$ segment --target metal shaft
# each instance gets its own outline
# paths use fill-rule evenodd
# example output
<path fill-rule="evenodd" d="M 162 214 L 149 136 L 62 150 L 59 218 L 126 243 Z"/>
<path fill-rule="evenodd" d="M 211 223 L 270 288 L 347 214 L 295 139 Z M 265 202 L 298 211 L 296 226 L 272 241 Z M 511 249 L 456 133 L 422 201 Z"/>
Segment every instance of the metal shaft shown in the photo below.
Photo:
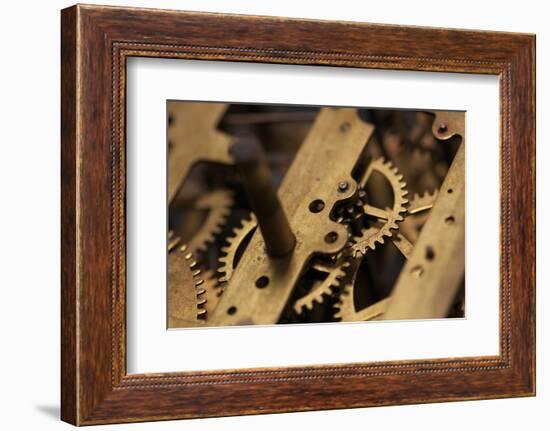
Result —
<path fill-rule="evenodd" d="M 291 229 L 272 182 L 271 175 L 261 148 L 256 140 L 250 136 L 239 140 L 231 146 L 230 152 L 240 173 L 246 193 L 253 211 L 256 216 L 261 233 L 263 237 L 268 255 L 272 257 L 282 257 L 293 251 L 297 240 Z"/>

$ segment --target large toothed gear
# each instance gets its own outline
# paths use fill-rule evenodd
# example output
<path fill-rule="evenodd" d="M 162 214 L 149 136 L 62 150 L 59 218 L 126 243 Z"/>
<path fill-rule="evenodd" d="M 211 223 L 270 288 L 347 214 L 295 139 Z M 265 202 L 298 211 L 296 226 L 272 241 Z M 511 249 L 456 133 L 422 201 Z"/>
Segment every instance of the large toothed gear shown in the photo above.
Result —
<path fill-rule="evenodd" d="M 193 210 L 206 211 L 206 217 L 200 228 L 187 243 L 188 250 L 195 254 L 204 251 L 209 244 L 219 235 L 231 211 L 234 201 L 232 192 L 228 190 L 215 190 L 206 193 L 193 204 Z"/>
<path fill-rule="evenodd" d="M 329 297 L 336 294 L 341 287 L 341 282 L 345 275 L 350 262 L 346 260 L 340 261 L 333 263 L 327 263 L 317 260 L 311 264 L 311 268 L 321 273 L 326 274 L 326 278 L 316 283 L 308 293 L 296 300 L 293 305 L 293 309 L 296 314 L 300 314 L 305 311 L 311 311 L 316 304 L 322 304 Z"/>
<path fill-rule="evenodd" d="M 389 297 L 381 300 L 363 309 L 357 310 L 354 299 L 357 275 L 363 259 L 352 259 L 349 266 L 346 269 L 346 275 L 337 304 L 334 306 L 335 312 L 334 316 L 337 321 L 366 321 L 379 319 L 385 312 L 389 303 Z M 406 216 L 404 223 L 416 216 L 424 213 L 430 210 L 433 206 L 437 197 L 437 190 L 432 193 L 427 192 L 422 195 L 415 194 L 409 204 Z M 392 238 L 393 242 L 406 259 L 408 257 L 413 246 L 400 232 L 396 236 Z M 368 287 L 361 285 L 362 290 Z"/>
<path fill-rule="evenodd" d="M 384 176 L 391 186 L 393 194 L 393 206 L 389 209 L 384 209 L 373 206 L 367 202 L 363 205 L 363 209 L 366 216 L 376 221 L 372 225 L 362 230 L 361 235 L 352 238 L 351 252 L 354 257 L 359 257 L 366 254 L 368 250 L 375 249 L 377 243 L 384 244 L 384 237 L 391 237 L 394 230 L 398 229 L 398 223 L 404 220 L 404 216 L 407 211 L 407 195 L 406 184 L 403 180 L 403 177 L 390 161 L 386 161 L 382 158 L 371 161 L 359 183 L 364 189 L 374 171 Z"/>
<path fill-rule="evenodd" d="M 172 241 L 172 248 L 168 255 L 168 326 L 171 328 L 201 326 L 203 325 L 206 317 L 205 300 L 203 296 L 205 293 L 203 286 L 204 282 L 193 256 L 186 245 L 178 245 L 174 247 Z"/>

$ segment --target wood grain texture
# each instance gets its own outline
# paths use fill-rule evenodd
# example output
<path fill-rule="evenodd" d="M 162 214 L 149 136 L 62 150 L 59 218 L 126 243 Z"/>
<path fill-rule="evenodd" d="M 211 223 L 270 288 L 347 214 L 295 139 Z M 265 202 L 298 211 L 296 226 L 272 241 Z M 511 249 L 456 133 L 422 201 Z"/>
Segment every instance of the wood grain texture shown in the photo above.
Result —
<path fill-rule="evenodd" d="M 350 23 L 93 6 L 76 6 L 62 11 L 62 419 L 77 425 L 89 424 L 324 409 L 534 395 L 535 386 L 535 186 L 534 100 L 535 40 L 533 35 Z M 264 369 L 125 375 L 125 125 L 126 59 L 130 56 L 141 56 L 213 60 L 495 74 L 500 76 L 501 134 L 501 349 L 499 357 L 469 358 Z"/>

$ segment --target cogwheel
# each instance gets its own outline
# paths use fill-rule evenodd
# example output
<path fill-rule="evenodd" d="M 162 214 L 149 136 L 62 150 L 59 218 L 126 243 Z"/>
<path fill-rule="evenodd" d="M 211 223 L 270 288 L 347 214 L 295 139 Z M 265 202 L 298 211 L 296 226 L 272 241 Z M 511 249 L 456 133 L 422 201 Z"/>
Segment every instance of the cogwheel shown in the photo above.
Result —
<path fill-rule="evenodd" d="M 403 177 L 393 165 L 390 161 L 386 162 L 381 158 L 371 162 L 368 167 L 360 182 L 361 186 L 364 188 L 373 172 L 377 172 L 385 177 L 391 186 L 393 193 L 393 206 L 390 210 L 378 208 L 367 203 L 363 205 L 365 215 L 375 219 L 379 225 L 370 226 L 362 231 L 360 236 L 356 236 L 352 238 L 352 242 L 351 249 L 353 257 L 358 257 L 366 254 L 367 250 L 376 248 L 376 243 L 384 244 L 384 237 L 391 237 L 392 231 L 398 228 L 398 223 L 402 221 L 407 210 L 406 205 L 409 201 L 405 198 L 407 194 L 406 183 L 402 181 Z"/>
<path fill-rule="evenodd" d="M 205 290 L 202 286 L 205 282 L 200 276 L 200 272 L 194 259 L 193 254 L 189 251 L 187 246 L 183 245 L 173 249 L 168 255 L 168 327 L 173 328 L 199 326 L 203 324 L 206 317 L 206 310 L 204 307 L 206 301 L 203 297 Z"/>
<path fill-rule="evenodd" d="M 227 218 L 230 213 L 234 201 L 232 192 L 227 190 L 214 190 L 207 193 L 197 200 L 194 205 L 193 209 L 207 212 L 206 217 L 200 228 L 187 243 L 188 249 L 193 253 L 197 253 L 205 250 L 206 246 L 214 240 L 215 236 L 221 234 L 221 229 Z"/>
<path fill-rule="evenodd" d="M 335 306 L 335 318 L 340 321 L 366 321 L 376 319 L 383 315 L 389 303 L 389 297 L 379 301 L 361 310 L 357 310 L 355 306 L 354 295 L 356 280 L 362 260 L 363 259 L 353 259 L 350 264 L 344 286 L 339 297 L 338 303 Z M 437 197 L 437 191 L 431 193 L 427 192 L 422 195 L 415 194 L 411 200 L 407 210 L 407 214 L 403 223 L 404 224 L 413 217 L 431 209 Z M 413 246 L 400 231 L 393 239 L 393 242 L 406 259 L 412 251 Z"/>
<path fill-rule="evenodd" d="M 218 279 L 214 271 L 211 270 L 201 271 L 201 273 L 205 283 L 201 285 L 205 291 L 202 298 L 206 301 L 203 306 L 206 311 L 206 319 L 208 323 L 208 317 L 213 313 L 219 302 L 221 295 L 222 291 L 223 290 L 219 289 Z"/>
<path fill-rule="evenodd" d="M 223 255 L 219 258 L 220 266 L 217 271 L 221 274 L 221 276 L 218 281 L 223 284 L 229 281 L 238 263 L 241 253 L 239 253 L 243 247 L 248 243 L 257 227 L 257 221 L 254 215 L 251 214 L 249 218 L 244 218 L 241 222 L 240 226 L 234 229 L 232 236 L 226 238 L 227 246 L 221 248 Z"/>
<path fill-rule="evenodd" d="M 330 296 L 339 290 L 341 281 L 346 274 L 346 270 L 350 265 L 349 261 L 345 260 L 340 262 L 332 263 L 327 263 L 317 260 L 310 267 L 326 276 L 322 281 L 317 282 L 311 290 L 305 295 L 296 300 L 293 306 L 294 311 L 296 314 L 300 314 L 306 310 L 312 310 L 316 303 L 318 304 L 322 304 L 326 297 Z"/>

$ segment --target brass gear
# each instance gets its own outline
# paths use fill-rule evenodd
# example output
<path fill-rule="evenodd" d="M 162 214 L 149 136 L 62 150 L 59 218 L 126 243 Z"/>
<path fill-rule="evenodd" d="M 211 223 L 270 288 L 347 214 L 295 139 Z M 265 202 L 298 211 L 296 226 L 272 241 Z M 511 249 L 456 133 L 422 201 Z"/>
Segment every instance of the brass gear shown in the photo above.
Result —
<path fill-rule="evenodd" d="M 318 271 L 326 273 L 327 277 L 304 296 L 298 299 L 293 306 L 294 311 L 298 314 L 302 312 L 304 307 L 311 310 L 316 302 L 321 304 L 326 296 L 330 295 L 339 288 L 340 281 L 345 276 L 345 270 L 349 264 L 346 260 L 333 263 L 324 262 L 319 259 L 315 259 L 311 267 Z M 257 222 L 255 217 L 251 214 L 249 218 L 243 219 L 238 227 L 234 229 L 233 235 L 226 239 L 228 245 L 222 248 L 223 256 L 219 258 L 220 266 L 217 271 L 221 274 L 219 282 L 222 289 L 217 295 L 221 295 L 224 286 L 230 279 L 234 270 L 238 263 L 238 259 L 240 255 L 241 248 L 251 237 L 257 227 Z"/>
<path fill-rule="evenodd" d="M 364 214 L 371 217 L 381 224 L 381 226 L 371 226 L 363 229 L 360 236 L 355 236 L 352 238 L 351 253 L 354 258 L 364 256 L 369 249 L 375 249 L 377 243 L 384 244 L 384 237 L 392 237 L 392 230 L 398 229 L 398 223 L 404 220 L 404 215 L 407 211 L 406 205 L 409 201 L 405 198 L 407 194 L 406 184 L 403 180 L 403 177 L 390 161 L 386 161 L 382 158 L 378 158 L 370 163 L 365 173 L 359 183 L 364 189 L 373 171 L 383 175 L 389 183 L 392 189 L 393 195 L 393 205 L 389 210 L 378 208 L 367 203 L 363 205 Z"/>
<path fill-rule="evenodd" d="M 344 260 L 340 262 L 330 263 L 323 262 L 317 259 L 309 266 L 315 270 L 326 274 L 326 278 L 324 280 L 320 281 L 306 294 L 295 301 L 293 305 L 293 309 L 296 314 L 300 314 L 307 310 L 311 311 L 316 304 L 322 304 L 326 298 L 337 293 L 341 286 L 341 282 L 346 274 L 346 271 L 350 264 L 349 260 Z"/>
<path fill-rule="evenodd" d="M 186 245 L 178 246 L 173 243 L 178 239 L 173 239 L 170 244 L 171 250 L 168 254 L 168 326 L 171 328 L 199 326 L 203 325 L 206 317 L 206 310 L 204 307 L 206 301 L 203 297 L 205 290 L 203 287 L 204 281 L 201 277 L 199 269 L 193 255 Z"/>
<path fill-rule="evenodd" d="M 222 291 L 219 287 L 218 279 L 214 271 L 210 270 L 206 270 L 201 272 L 204 283 L 201 287 L 203 287 L 205 291 L 202 298 L 206 301 L 203 306 L 206 311 L 206 321 L 208 324 L 208 318 L 214 311 L 218 304 Z"/>
<path fill-rule="evenodd" d="M 197 200 L 193 205 L 193 209 L 207 212 L 206 217 L 200 228 L 187 242 L 188 250 L 195 254 L 204 251 L 209 244 L 221 233 L 222 227 L 225 223 L 231 211 L 234 201 L 232 192 L 228 190 L 214 190 L 206 193 Z"/>
<path fill-rule="evenodd" d="M 240 247 L 250 239 L 257 227 L 257 222 L 255 217 L 252 213 L 248 218 L 244 218 L 241 222 L 240 225 L 233 230 L 233 234 L 225 239 L 228 245 L 221 248 L 223 255 L 219 259 L 220 267 L 219 265 L 218 272 L 220 275 L 219 282 L 222 286 L 229 281 L 238 262 Z"/>
<path fill-rule="evenodd" d="M 381 173 L 391 185 L 394 196 L 394 204 L 390 215 L 386 216 L 386 221 L 383 226 L 362 229 L 362 236 L 359 243 L 357 237 L 352 239 L 352 256 L 356 259 L 363 256 L 368 249 L 374 249 L 376 242 L 383 243 L 385 236 L 392 236 L 391 229 L 398 229 L 397 222 L 404 220 L 403 213 L 408 211 L 405 206 L 408 202 L 405 198 L 407 192 L 405 188 L 406 184 L 402 181 L 403 177 L 390 162 L 385 162 L 383 158 L 379 158 L 371 163 L 361 181 L 362 187 L 366 185 L 371 174 L 375 171 Z M 327 274 L 327 278 L 313 287 L 307 294 L 295 301 L 293 308 L 295 313 L 299 314 L 306 310 L 312 310 L 316 303 L 321 305 L 326 298 L 338 292 L 341 288 L 342 280 L 353 265 L 346 259 L 335 265 L 326 264 L 315 260 L 311 267 Z M 373 216 L 380 215 L 380 211 L 376 208 L 369 205 L 365 191 L 363 188 L 358 191 L 358 195 L 356 200 L 338 208 L 335 213 L 336 221 L 350 226 L 367 214 Z M 430 196 L 426 195 L 426 200 L 418 199 L 414 208 L 416 212 L 422 211 L 423 206 L 427 205 Z M 399 235 L 400 242 L 406 246 L 406 239 Z"/>
<path fill-rule="evenodd" d="M 352 259 L 347 269 L 343 287 L 341 289 L 341 293 L 335 306 L 335 312 L 334 317 L 340 321 L 366 321 L 376 319 L 383 315 L 389 302 L 389 297 L 381 300 L 361 310 L 355 310 L 354 291 L 356 279 L 362 260 L 363 259 Z M 411 200 L 408 207 L 405 221 L 429 210 L 433 207 L 438 194 L 435 190 L 433 193 L 427 192 L 422 195 L 415 194 Z M 400 232 L 393 238 L 393 242 L 406 259 L 409 253 L 413 246 Z"/>

